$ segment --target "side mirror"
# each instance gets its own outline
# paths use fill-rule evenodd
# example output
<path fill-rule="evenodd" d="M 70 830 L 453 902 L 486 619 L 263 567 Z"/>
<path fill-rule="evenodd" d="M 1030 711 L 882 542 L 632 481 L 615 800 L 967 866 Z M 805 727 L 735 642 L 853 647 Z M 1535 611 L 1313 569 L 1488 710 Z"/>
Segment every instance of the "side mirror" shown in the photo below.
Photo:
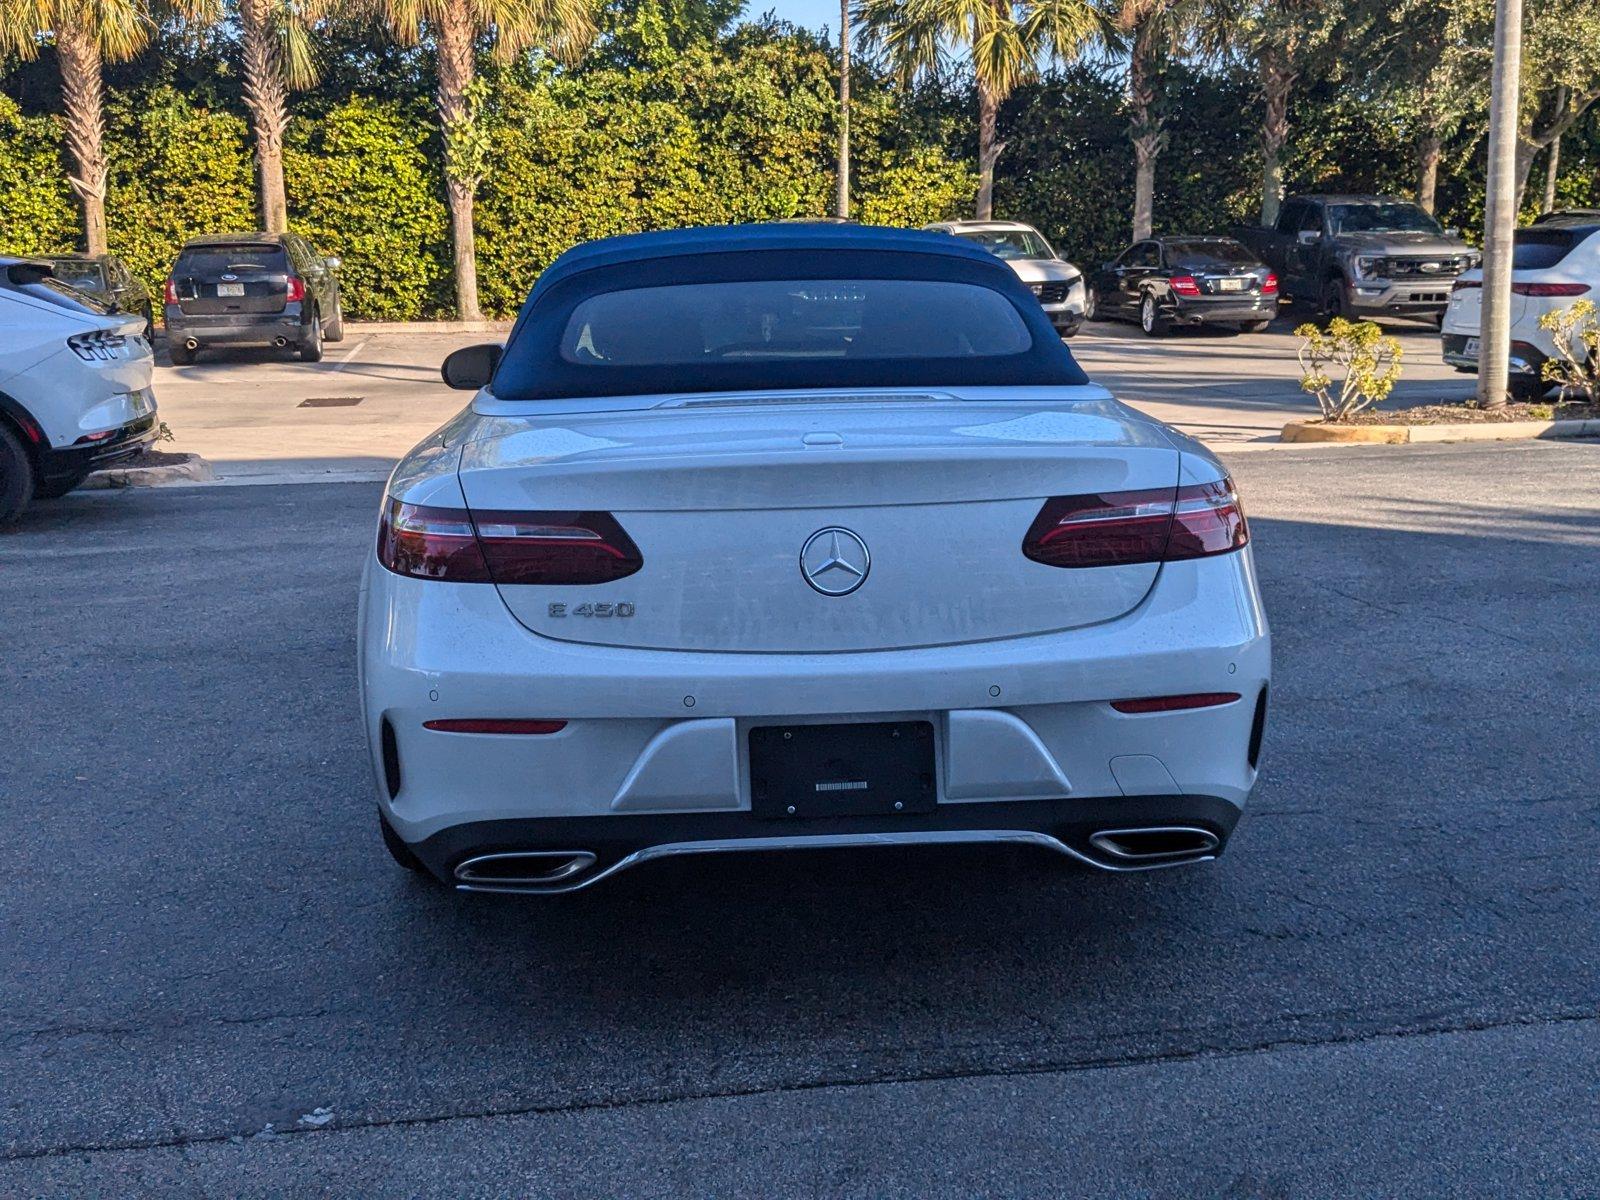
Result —
<path fill-rule="evenodd" d="M 342 265 L 341 259 L 336 256 L 329 256 L 324 261 L 326 268 L 331 271 L 336 271 L 340 269 Z"/>
<path fill-rule="evenodd" d="M 1311 245 L 1320 241 L 1322 236 L 1320 230 L 1301 230 L 1297 235 L 1299 243 L 1303 245 Z"/>
<path fill-rule="evenodd" d="M 461 348 L 448 355 L 442 364 L 441 375 L 446 385 L 454 389 L 475 391 L 489 384 L 505 349 L 503 344 L 491 343 L 473 345 Z"/>

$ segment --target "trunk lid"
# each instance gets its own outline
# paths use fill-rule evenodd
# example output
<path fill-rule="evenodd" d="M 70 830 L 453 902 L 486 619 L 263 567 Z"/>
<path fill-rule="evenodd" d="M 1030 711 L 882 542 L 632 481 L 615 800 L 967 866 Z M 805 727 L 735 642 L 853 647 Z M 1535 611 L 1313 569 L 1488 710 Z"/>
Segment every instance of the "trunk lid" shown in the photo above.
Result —
<path fill-rule="evenodd" d="M 1113 402 L 1098 388 L 1060 389 L 1086 399 L 975 401 L 946 396 L 835 399 L 774 395 L 678 400 L 648 411 L 550 415 L 488 421 L 489 436 L 465 444 L 459 474 L 472 511 L 595 511 L 612 513 L 643 554 L 643 568 L 616 583 L 590 586 L 501 586 L 499 592 L 518 621 L 540 635 L 576 642 L 670 650 L 818 653 L 906 648 L 1027 636 L 1110 620 L 1134 609 L 1155 582 L 1157 563 L 1065 571 L 1024 558 L 1021 542 L 1047 497 L 1176 485 L 1180 455 L 1161 428 Z M 810 585 L 835 546 L 826 531 L 838 529 L 866 548 L 865 577 L 849 594 L 838 594 L 839 572 Z"/>
<path fill-rule="evenodd" d="M 290 278 L 293 270 L 283 246 L 246 243 L 235 246 L 215 245 L 184 250 L 171 272 L 180 309 L 187 315 L 269 314 L 282 312 L 287 302 Z"/>

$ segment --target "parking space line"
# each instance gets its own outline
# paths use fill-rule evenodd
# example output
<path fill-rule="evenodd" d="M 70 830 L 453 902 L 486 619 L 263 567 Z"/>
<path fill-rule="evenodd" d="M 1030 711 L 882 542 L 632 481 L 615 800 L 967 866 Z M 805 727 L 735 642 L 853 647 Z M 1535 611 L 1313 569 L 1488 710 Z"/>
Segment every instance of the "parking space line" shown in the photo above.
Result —
<path fill-rule="evenodd" d="M 368 345 L 368 340 L 363 340 L 355 345 L 344 357 L 339 360 L 330 373 L 337 373 L 342 370 L 351 361 Z"/>

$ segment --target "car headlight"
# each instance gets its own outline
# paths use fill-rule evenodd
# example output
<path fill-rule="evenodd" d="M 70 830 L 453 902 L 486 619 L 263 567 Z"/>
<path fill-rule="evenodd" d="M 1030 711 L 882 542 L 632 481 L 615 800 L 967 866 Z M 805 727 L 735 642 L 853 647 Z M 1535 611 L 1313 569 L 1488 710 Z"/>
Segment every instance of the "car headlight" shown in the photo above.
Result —
<path fill-rule="evenodd" d="M 1361 278 L 1373 278 L 1381 273 L 1383 258 L 1374 256 L 1357 256 L 1354 261 L 1357 276 Z"/>

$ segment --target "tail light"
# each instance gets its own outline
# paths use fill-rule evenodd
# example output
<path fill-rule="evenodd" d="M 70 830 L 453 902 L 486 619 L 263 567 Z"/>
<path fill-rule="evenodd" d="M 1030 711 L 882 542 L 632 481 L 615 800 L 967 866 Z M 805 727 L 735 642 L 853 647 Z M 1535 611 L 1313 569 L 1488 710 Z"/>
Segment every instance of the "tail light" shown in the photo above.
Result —
<path fill-rule="evenodd" d="M 1466 280 L 1458 278 L 1452 285 L 1452 291 L 1458 291 L 1481 288 L 1481 280 Z"/>
<path fill-rule="evenodd" d="M 1119 712 L 1133 714 L 1177 711 L 1230 704 L 1239 700 L 1241 694 L 1229 692 L 1199 693 L 1117 700 L 1111 702 L 1111 707 Z"/>
<path fill-rule="evenodd" d="M 164 290 L 164 299 L 165 303 L 175 305 L 180 303 L 175 279 L 169 278 L 165 281 Z"/>
<path fill-rule="evenodd" d="M 424 721 L 424 727 L 429 730 L 456 733 L 511 735 L 547 735 L 559 732 L 567 726 L 566 720 L 498 718 L 455 718 Z"/>
<path fill-rule="evenodd" d="M 287 294 L 286 298 L 288 302 L 298 302 L 303 301 L 305 294 L 305 284 L 303 279 L 291 275 L 287 281 Z"/>
<path fill-rule="evenodd" d="M 1199 296 L 1202 292 L 1195 277 L 1180 275 L 1169 278 L 1169 285 L 1174 293 L 1181 296 Z"/>
<path fill-rule="evenodd" d="M 1261 291 L 1263 295 L 1274 295 L 1278 293 L 1279 289 L 1279 280 L 1275 273 L 1269 271 L 1261 287 Z"/>
<path fill-rule="evenodd" d="M 86 361 L 109 361 L 118 357 L 118 353 L 126 344 L 126 336 L 105 331 L 98 330 L 72 336 L 67 339 L 67 344 L 76 356 Z"/>
<path fill-rule="evenodd" d="M 464 509 L 411 505 L 390 499 L 380 522 L 378 549 L 379 563 L 399 575 L 456 582 L 551 585 L 583 585 L 609 582 L 629 576 L 642 568 L 642 557 L 637 547 L 611 514 L 590 512 L 490 512 L 473 514 Z"/>
<path fill-rule="evenodd" d="M 1191 559 L 1234 551 L 1248 543 L 1248 526 L 1230 480 L 1169 488 L 1052 498 L 1045 503 L 1025 537 L 1022 548 L 1025 556 L 1044 565 L 1066 568 L 1084 568 Z"/>
<path fill-rule="evenodd" d="M 1581 295 L 1590 291 L 1590 286 L 1582 283 L 1531 283 L 1513 282 L 1511 289 L 1513 293 L 1533 297 L 1572 297 Z"/>

